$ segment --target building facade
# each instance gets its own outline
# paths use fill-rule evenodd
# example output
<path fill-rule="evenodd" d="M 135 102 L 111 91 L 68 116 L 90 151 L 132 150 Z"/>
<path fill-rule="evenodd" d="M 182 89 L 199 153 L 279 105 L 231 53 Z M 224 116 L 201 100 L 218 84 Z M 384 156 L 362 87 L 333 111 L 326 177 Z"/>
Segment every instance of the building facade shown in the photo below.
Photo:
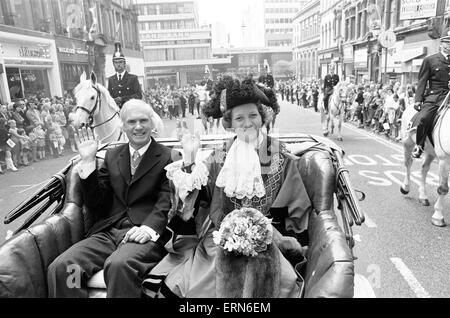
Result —
<path fill-rule="evenodd" d="M 303 0 L 264 0 L 264 16 L 265 46 L 272 47 L 276 47 L 283 46 L 292 48 L 293 40 L 293 19 L 300 9 L 300 8 L 304 6 L 307 1 Z"/>
<path fill-rule="evenodd" d="M 139 43 L 136 24 L 137 18 L 130 1 L 106 0 L 34 0 L 32 1 L 0 1 L 0 8 L 0 62 L 2 66 L 0 70 L 0 99 L 7 102 L 15 99 L 39 95 L 50 96 L 60 96 L 71 91 L 79 82 L 80 75 L 84 72 L 95 72 L 100 83 L 105 84 L 105 73 L 112 73 L 112 61 L 107 59 L 109 52 L 111 60 L 115 40 L 123 43 L 128 63 L 133 63 L 133 57 L 142 62 L 133 72 L 141 72 L 143 81 L 143 58 Z"/>
<path fill-rule="evenodd" d="M 293 27 L 294 31 L 293 40 L 293 59 L 295 64 L 296 76 L 297 79 L 308 81 L 319 79 L 318 56 L 318 52 L 320 45 L 320 0 L 311 0 L 293 17 Z"/>
<path fill-rule="evenodd" d="M 292 60 L 292 50 L 288 47 L 250 47 L 248 48 L 226 48 L 214 49 L 213 53 L 214 57 L 222 59 L 227 58 L 231 60 L 229 64 L 225 64 L 219 67 L 218 70 L 223 73 L 231 73 L 243 79 L 252 73 L 254 79 L 258 78 L 264 68 L 264 65 L 268 65 L 275 79 L 286 78 L 290 78 L 294 75 L 293 71 L 286 67 Z"/>
<path fill-rule="evenodd" d="M 342 76 L 343 72 L 341 65 L 342 65 L 343 54 L 342 49 L 342 8 L 341 10 L 343 0 L 322 0 L 320 3 L 320 10 L 321 14 L 320 23 L 320 37 L 321 37 L 318 61 L 319 65 L 319 77 L 323 79 L 328 73 L 330 68 L 334 68 L 337 75 Z"/>
<path fill-rule="evenodd" d="M 229 59 L 212 59 L 212 32 L 210 26 L 199 26 L 197 1 L 147 0 L 137 0 L 136 4 L 139 14 L 139 33 L 144 53 L 144 58 L 147 87 L 165 86 L 169 85 L 180 87 L 204 81 L 206 68 L 213 73 L 215 66 L 225 63 L 229 63 Z"/>
<path fill-rule="evenodd" d="M 403 84 L 417 84 L 420 68 L 425 56 L 439 52 L 439 40 L 430 38 L 428 34 L 428 26 L 427 19 L 408 20 L 402 17 L 402 1 L 398 0 L 381 1 L 371 0 L 361 0 L 359 1 L 345 1 L 342 6 L 343 12 L 344 37 L 343 46 L 343 73 L 345 77 L 358 83 L 373 82 L 382 82 L 397 81 Z M 379 37 L 385 31 L 394 32 L 396 41 L 388 48 L 383 47 L 379 41 Z"/>

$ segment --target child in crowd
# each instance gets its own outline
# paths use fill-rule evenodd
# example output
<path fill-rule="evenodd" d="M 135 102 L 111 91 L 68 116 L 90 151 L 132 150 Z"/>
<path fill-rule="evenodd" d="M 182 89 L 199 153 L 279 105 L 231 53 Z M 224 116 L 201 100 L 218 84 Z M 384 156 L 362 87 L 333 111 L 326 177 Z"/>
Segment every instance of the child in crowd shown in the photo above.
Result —
<path fill-rule="evenodd" d="M 69 118 L 69 123 L 67 127 L 67 132 L 70 145 L 72 152 L 76 153 L 77 151 L 75 140 L 75 135 L 76 131 L 74 125 L 74 119 L 70 117 Z"/>
<path fill-rule="evenodd" d="M 37 139 L 36 135 L 32 130 L 29 134 L 30 151 L 31 151 L 29 158 L 29 161 L 32 162 L 37 162 Z"/>
<path fill-rule="evenodd" d="M 45 151 L 45 145 L 46 133 L 43 128 L 42 124 L 38 124 L 33 130 L 34 134 L 36 135 L 37 151 L 37 156 L 39 160 L 45 159 L 46 158 Z"/>
<path fill-rule="evenodd" d="M 20 158 L 21 162 L 24 166 L 28 166 L 29 164 L 28 158 L 30 151 L 30 138 L 25 134 L 25 130 L 21 128 L 17 130 L 17 133 L 22 137 L 20 140 L 20 146 L 21 144 L 20 151 Z"/>
<path fill-rule="evenodd" d="M 52 126 L 54 134 L 54 138 L 52 141 L 56 149 L 56 153 L 58 156 L 62 156 L 63 155 L 64 147 L 65 143 L 66 143 L 61 127 L 58 123 L 54 122 L 52 122 Z M 56 144 L 55 142 L 56 140 Z"/>

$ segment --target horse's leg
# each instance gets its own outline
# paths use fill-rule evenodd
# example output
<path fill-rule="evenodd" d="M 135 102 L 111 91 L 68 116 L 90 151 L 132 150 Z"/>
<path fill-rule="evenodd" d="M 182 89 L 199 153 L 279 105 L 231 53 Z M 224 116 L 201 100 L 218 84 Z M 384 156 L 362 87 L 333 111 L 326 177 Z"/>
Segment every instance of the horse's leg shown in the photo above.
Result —
<path fill-rule="evenodd" d="M 410 192 L 411 176 L 411 170 L 413 163 L 413 159 L 411 156 L 412 153 L 414 148 L 414 143 L 409 143 L 407 139 L 405 142 L 404 140 L 404 162 L 406 169 L 406 173 L 403 185 L 400 190 L 402 194 L 406 195 Z"/>
<path fill-rule="evenodd" d="M 344 113 L 341 111 L 340 115 L 339 113 L 338 122 L 338 141 L 343 141 L 342 130 L 342 125 L 344 118 Z"/>
<path fill-rule="evenodd" d="M 432 224 L 439 227 L 443 227 L 446 225 L 443 214 L 444 202 L 445 197 L 449 191 L 448 181 L 449 175 L 449 163 L 444 159 L 440 157 L 439 163 L 439 167 L 440 185 L 437 190 L 438 194 L 438 199 L 434 207 L 435 211 L 432 217 Z"/>
<path fill-rule="evenodd" d="M 328 128 L 328 119 L 324 109 L 323 107 L 321 110 L 321 122 L 323 131 L 323 135 L 326 137 L 327 137 L 329 133 Z"/>
<path fill-rule="evenodd" d="M 423 161 L 421 173 L 421 179 L 419 189 L 419 202 L 424 206 L 430 206 L 430 204 L 426 191 L 426 179 L 432 163 L 435 157 L 432 155 L 427 153 Z"/>

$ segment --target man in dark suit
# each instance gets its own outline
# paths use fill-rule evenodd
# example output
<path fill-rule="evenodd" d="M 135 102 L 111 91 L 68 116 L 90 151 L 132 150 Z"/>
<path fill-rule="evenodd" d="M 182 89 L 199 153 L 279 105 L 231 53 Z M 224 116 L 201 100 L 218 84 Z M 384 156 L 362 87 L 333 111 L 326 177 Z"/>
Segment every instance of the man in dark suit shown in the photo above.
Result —
<path fill-rule="evenodd" d="M 102 167 L 97 172 L 96 165 L 97 142 L 94 138 L 91 129 L 82 128 L 76 138 L 82 162 L 76 167 L 81 181 L 81 187 L 84 204 L 96 218 L 96 222 L 90 230 L 86 239 L 74 245 L 56 259 L 48 268 L 49 297 L 87 297 L 86 282 L 97 272 L 103 269 L 108 297 L 141 297 L 141 281 L 146 272 L 155 266 L 166 254 L 164 246 L 170 237 L 170 232 L 167 227 L 171 188 L 164 168 L 177 156 L 169 149 L 159 144 L 152 138 L 151 133 L 156 124 L 152 107 L 140 100 L 130 100 L 121 109 L 122 129 L 129 139 L 129 143 L 107 151 Z M 79 284 L 75 287 L 67 284 L 73 274 L 78 274 Z"/>
<path fill-rule="evenodd" d="M 340 80 L 339 76 L 334 73 L 334 69 L 335 68 L 331 67 L 330 68 L 329 74 L 325 77 L 324 82 L 324 86 L 323 90 L 324 94 L 324 104 L 325 112 L 328 113 L 329 105 L 329 100 L 334 91 L 334 87 L 338 84 Z"/>
<path fill-rule="evenodd" d="M 142 92 L 140 84 L 136 75 L 132 75 L 126 71 L 126 60 L 124 55 L 122 52 L 120 43 L 116 43 L 116 51 L 113 56 L 113 62 L 116 74 L 112 76 L 108 79 L 108 91 L 115 101 L 119 108 L 122 108 L 123 104 L 132 99 L 142 99 Z"/>
<path fill-rule="evenodd" d="M 433 123 L 438 110 L 449 91 L 450 75 L 450 34 L 449 30 L 445 30 L 441 40 L 441 48 L 439 53 L 429 56 L 425 58 L 421 67 L 415 101 L 415 107 L 419 112 L 414 119 L 414 125 L 417 125 L 417 132 L 416 143 L 417 145 L 412 154 L 413 158 L 420 158 L 423 152 L 427 136 L 432 142 Z"/>

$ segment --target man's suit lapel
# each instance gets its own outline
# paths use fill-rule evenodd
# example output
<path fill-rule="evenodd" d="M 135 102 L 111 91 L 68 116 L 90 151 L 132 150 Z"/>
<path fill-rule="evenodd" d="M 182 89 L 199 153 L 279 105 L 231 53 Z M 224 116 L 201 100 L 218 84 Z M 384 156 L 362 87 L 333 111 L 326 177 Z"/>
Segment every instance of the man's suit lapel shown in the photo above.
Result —
<path fill-rule="evenodd" d="M 130 156 L 128 143 L 120 153 L 119 156 L 118 163 L 120 172 L 127 184 L 130 184 L 131 180 Z"/>
<path fill-rule="evenodd" d="M 160 162 L 161 152 L 161 150 L 157 143 L 153 138 L 151 144 L 147 151 L 144 155 L 141 162 L 138 167 L 134 176 L 131 181 L 130 186 L 136 182 L 149 172 L 152 168 Z"/>

